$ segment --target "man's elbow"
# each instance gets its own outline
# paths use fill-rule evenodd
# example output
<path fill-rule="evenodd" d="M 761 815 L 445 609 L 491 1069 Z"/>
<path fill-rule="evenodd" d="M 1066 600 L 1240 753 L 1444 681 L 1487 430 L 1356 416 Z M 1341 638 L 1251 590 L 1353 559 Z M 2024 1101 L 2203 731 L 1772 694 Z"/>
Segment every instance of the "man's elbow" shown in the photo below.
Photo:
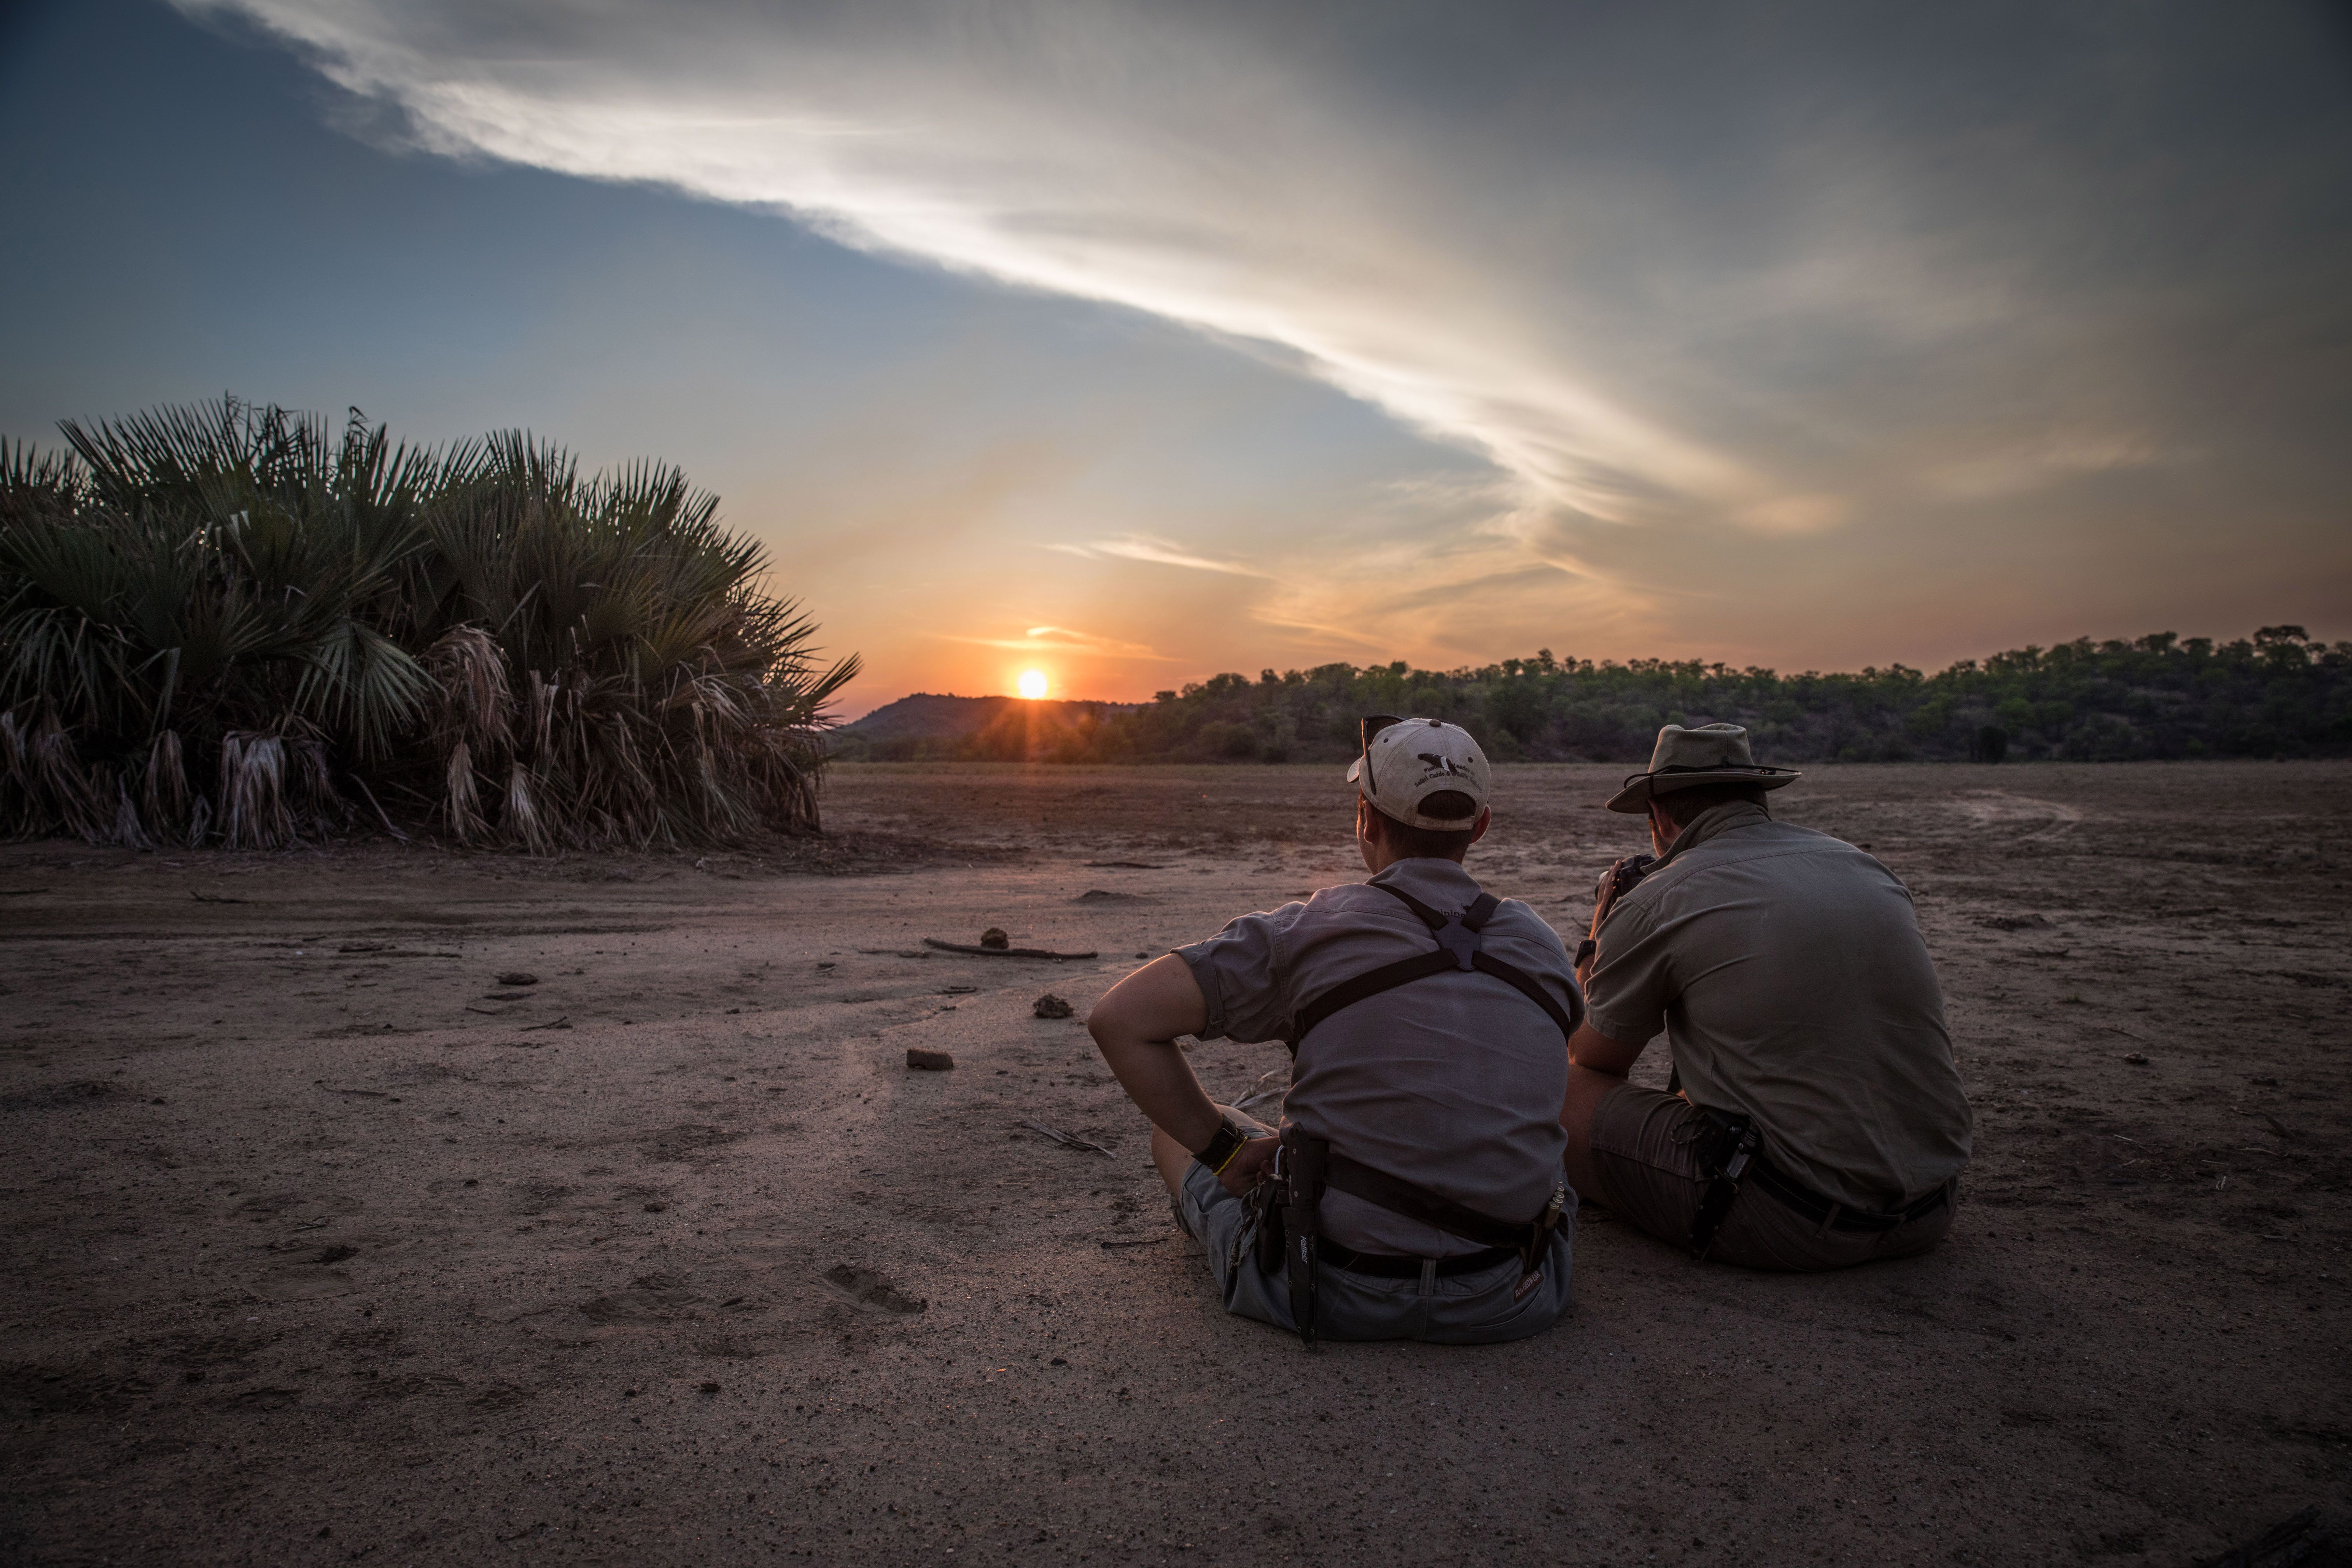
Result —
<path fill-rule="evenodd" d="M 1587 1070 L 1618 1078 L 1625 1077 L 1644 1048 L 1642 1043 L 1629 1044 L 1615 1040 L 1601 1033 L 1588 1023 L 1580 1026 L 1570 1041 L 1569 1053 L 1571 1065 Z"/>

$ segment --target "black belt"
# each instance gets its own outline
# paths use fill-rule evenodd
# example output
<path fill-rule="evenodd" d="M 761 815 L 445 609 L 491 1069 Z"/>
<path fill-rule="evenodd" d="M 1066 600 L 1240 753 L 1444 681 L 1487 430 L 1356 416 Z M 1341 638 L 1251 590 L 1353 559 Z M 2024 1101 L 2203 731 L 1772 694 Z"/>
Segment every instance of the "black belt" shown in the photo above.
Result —
<path fill-rule="evenodd" d="M 1887 1214 L 1852 1209 L 1812 1191 L 1770 1164 L 1759 1153 L 1753 1160 L 1746 1178 L 1804 1218 L 1818 1225 L 1826 1220 L 1830 1229 L 1873 1234 L 1883 1233 L 1927 1215 L 1948 1202 L 1949 1183 L 1904 1208 Z"/>
<path fill-rule="evenodd" d="M 1497 1247 L 1433 1260 L 1412 1256 L 1357 1252 L 1325 1238 L 1318 1241 L 1318 1261 L 1352 1273 L 1391 1279 L 1418 1279 L 1423 1275 L 1425 1263 L 1434 1261 L 1436 1277 L 1444 1278 L 1489 1269 L 1522 1256 L 1519 1248 Z"/>

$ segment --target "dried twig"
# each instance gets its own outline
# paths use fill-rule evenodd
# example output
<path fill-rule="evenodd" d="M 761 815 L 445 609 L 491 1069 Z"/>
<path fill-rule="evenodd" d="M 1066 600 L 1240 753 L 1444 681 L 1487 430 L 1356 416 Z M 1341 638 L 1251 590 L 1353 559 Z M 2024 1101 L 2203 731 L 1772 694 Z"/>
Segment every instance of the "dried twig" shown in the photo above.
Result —
<path fill-rule="evenodd" d="M 1039 1122 L 1024 1120 L 1018 1124 L 1041 1134 L 1062 1145 L 1099 1153 L 1113 1158 L 1111 1151 L 1097 1143 L 1063 1132 Z"/>
<path fill-rule="evenodd" d="M 977 945 L 954 943 L 929 937 L 922 939 L 925 946 L 931 949 L 968 955 L 1057 960 L 1085 960 L 1098 957 L 1097 952 L 1062 952 L 1041 949 L 1011 947 L 996 948 Z"/>
<path fill-rule="evenodd" d="M 376 812 L 385 829 L 394 838 L 404 844 L 412 842 L 409 837 L 395 826 L 363 779 L 354 773 L 350 776 Z"/>
<path fill-rule="evenodd" d="M 1234 1110 L 1246 1111 L 1251 1105 L 1268 1099 L 1278 1099 L 1287 1091 L 1290 1068 L 1279 1066 L 1265 1073 L 1256 1080 L 1249 1092 L 1234 1102 Z M 1284 1080 L 1278 1084 L 1272 1081 L 1278 1078 Z"/>

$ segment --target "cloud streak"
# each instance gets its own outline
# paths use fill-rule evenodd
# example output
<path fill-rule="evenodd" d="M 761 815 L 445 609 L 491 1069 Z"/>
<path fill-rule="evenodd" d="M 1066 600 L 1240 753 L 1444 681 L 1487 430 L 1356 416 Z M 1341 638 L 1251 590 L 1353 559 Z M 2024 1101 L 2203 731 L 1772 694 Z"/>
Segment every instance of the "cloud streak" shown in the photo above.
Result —
<path fill-rule="evenodd" d="M 1019 638 L 998 638 L 944 635 L 946 641 L 1024 652 L 1059 652 L 1080 653 L 1110 659 L 1167 662 L 1168 658 L 1147 645 L 1052 626 L 1031 626 Z"/>
<path fill-rule="evenodd" d="M 1129 535 L 1119 538 L 1098 540 L 1079 543 L 1055 543 L 1047 548 L 1087 559 L 1119 558 L 1210 573 L 1245 577 L 1266 577 L 1272 574 L 1243 563 L 1204 556 L 1171 542 L 1146 535 Z"/>

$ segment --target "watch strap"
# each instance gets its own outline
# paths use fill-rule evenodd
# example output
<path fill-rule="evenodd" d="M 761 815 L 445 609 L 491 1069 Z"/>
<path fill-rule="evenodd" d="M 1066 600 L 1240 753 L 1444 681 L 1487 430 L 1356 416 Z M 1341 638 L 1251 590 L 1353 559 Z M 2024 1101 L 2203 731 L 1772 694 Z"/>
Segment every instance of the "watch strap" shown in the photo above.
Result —
<path fill-rule="evenodd" d="M 1225 1119 L 1207 1146 L 1195 1153 L 1194 1160 L 1207 1168 L 1212 1174 L 1221 1174 L 1250 1140 L 1250 1134 L 1232 1121 Z"/>

